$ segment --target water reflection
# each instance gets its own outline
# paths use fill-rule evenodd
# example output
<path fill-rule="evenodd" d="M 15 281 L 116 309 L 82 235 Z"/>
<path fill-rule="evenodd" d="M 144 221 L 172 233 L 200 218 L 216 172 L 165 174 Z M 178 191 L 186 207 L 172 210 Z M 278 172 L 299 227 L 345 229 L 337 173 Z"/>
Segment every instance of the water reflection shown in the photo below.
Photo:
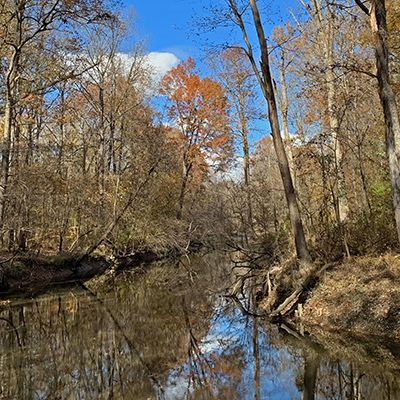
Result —
<path fill-rule="evenodd" d="M 170 263 L 159 263 L 143 272 L 137 269 L 109 277 L 106 282 L 94 282 L 86 289 L 82 287 L 65 288 L 31 300 L 15 299 L 0 309 L 0 398 L 9 399 L 199 399 L 400 399 L 400 350 L 398 344 L 365 339 L 352 340 L 341 335 L 315 333 L 311 337 L 301 335 L 288 326 L 274 326 L 259 318 L 238 308 L 229 300 L 220 295 L 224 288 L 229 286 L 230 266 L 223 254 L 214 254 Z M 241 304 L 250 309 L 254 299 L 250 296 Z"/>

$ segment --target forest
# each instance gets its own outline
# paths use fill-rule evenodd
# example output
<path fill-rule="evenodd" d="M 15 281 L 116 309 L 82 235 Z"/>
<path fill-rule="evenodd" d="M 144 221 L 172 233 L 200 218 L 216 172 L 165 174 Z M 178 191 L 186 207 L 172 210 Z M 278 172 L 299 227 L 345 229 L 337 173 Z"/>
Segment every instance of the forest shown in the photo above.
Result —
<path fill-rule="evenodd" d="M 145 41 L 135 30 L 135 14 L 107 0 L 2 0 L 0 6 L 1 54 L 0 77 L 1 156 L 0 173 L 0 247 L 4 254 L 29 253 L 37 256 L 61 253 L 122 257 L 146 251 L 162 254 L 206 246 L 257 249 L 275 260 L 292 258 L 309 263 L 315 261 L 331 262 L 356 256 L 374 256 L 399 249 L 400 227 L 400 128 L 397 101 L 400 91 L 400 49 L 398 43 L 400 24 L 400 1 L 300 0 L 288 19 L 267 32 L 265 22 L 274 5 L 266 2 L 225 0 L 204 9 L 188 29 L 201 40 L 211 32 L 220 32 L 221 43 L 204 41 L 208 54 L 197 61 L 189 57 L 159 78 L 148 60 Z"/>
<path fill-rule="evenodd" d="M 400 129 L 398 102 L 400 97 L 400 0 L 287 0 L 287 7 L 275 0 L 194 0 L 192 18 L 180 25 L 197 50 L 160 74 L 139 23 L 140 15 L 118 0 L 0 0 L 0 398 L 17 400 L 58 399 L 256 400 L 267 399 L 383 399 L 400 399 Z"/>

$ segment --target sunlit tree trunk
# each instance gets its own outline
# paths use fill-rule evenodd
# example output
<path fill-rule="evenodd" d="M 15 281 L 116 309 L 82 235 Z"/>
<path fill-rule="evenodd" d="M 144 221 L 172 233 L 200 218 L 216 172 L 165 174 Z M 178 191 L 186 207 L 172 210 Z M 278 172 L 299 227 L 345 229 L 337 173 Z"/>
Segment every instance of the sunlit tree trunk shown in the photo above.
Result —
<path fill-rule="evenodd" d="M 24 2 L 16 4 L 13 13 L 15 20 L 14 33 L 15 37 L 15 41 L 11 46 L 11 56 L 9 62 L 8 69 L 5 75 L 5 108 L 3 138 L 4 138 L 0 176 L 0 227 L 4 223 L 6 199 L 7 199 L 7 191 L 10 172 L 11 158 L 15 132 L 15 114 L 16 96 L 19 77 L 18 72 L 21 57 L 23 29 L 22 23 L 23 23 Z"/>
<path fill-rule="evenodd" d="M 253 222 L 252 203 L 251 198 L 250 175 L 250 156 L 247 131 L 247 127 L 245 115 L 244 110 L 243 101 L 241 97 L 239 97 L 238 107 L 240 123 L 240 130 L 241 140 L 243 155 L 243 169 L 245 186 L 247 198 L 247 224 L 251 231 L 253 231 Z"/>
<path fill-rule="evenodd" d="M 2 225 L 4 221 L 4 214 L 7 195 L 7 190 L 9 178 L 11 161 L 12 147 L 14 139 L 15 125 L 15 98 L 18 81 L 18 69 L 20 57 L 20 49 L 15 47 L 5 79 L 5 105 L 4 128 L 4 140 L 0 176 L 0 225 Z"/>
<path fill-rule="evenodd" d="M 335 169 L 337 184 L 337 190 L 338 224 L 340 224 L 347 220 L 349 210 L 345 182 L 345 178 L 343 168 L 343 158 L 342 145 L 339 139 L 339 122 L 336 110 L 336 102 L 335 75 L 333 69 L 334 62 L 332 52 L 333 47 L 327 50 L 327 55 L 326 62 L 328 66 L 326 69 L 325 75 L 327 95 L 327 101 L 331 136 L 334 149 Z"/>
<path fill-rule="evenodd" d="M 296 172 L 294 166 L 293 154 L 290 135 L 289 131 L 288 118 L 288 110 L 289 106 L 287 94 L 286 73 L 285 69 L 286 67 L 286 60 L 285 53 L 284 49 L 281 49 L 280 53 L 279 68 L 279 72 L 281 84 L 281 97 L 278 96 L 278 103 L 280 110 L 282 124 L 282 128 L 285 148 L 292 177 L 294 185 L 296 187 Z"/>
<path fill-rule="evenodd" d="M 387 29 L 385 0 L 371 0 L 371 8 L 369 11 L 360 0 L 355 0 L 361 9 L 370 16 L 371 27 L 374 38 L 375 53 L 380 100 L 382 105 L 385 122 L 385 127 L 386 149 L 389 162 L 389 168 L 393 203 L 398 240 L 400 243 L 400 176 L 399 165 L 400 143 L 400 124 L 396 98 L 392 88 L 390 80 L 388 51 L 387 38 L 388 33 Z"/>
<path fill-rule="evenodd" d="M 298 205 L 288 161 L 280 130 L 277 107 L 275 97 L 270 69 L 267 44 L 257 5 L 255 0 L 248 0 L 252 11 L 254 25 L 256 29 L 261 53 L 261 76 L 259 73 L 258 68 L 253 55 L 252 46 L 249 40 L 242 17 L 238 10 L 234 1 L 229 0 L 229 4 L 238 24 L 242 31 L 243 37 L 247 47 L 247 54 L 251 62 L 264 96 L 267 102 L 270 127 L 283 185 L 288 206 L 291 225 L 297 256 L 302 261 L 310 261 L 311 259 L 305 238 L 303 226 Z"/>
<path fill-rule="evenodd" d="M 182 165 L 183 171 L 181 183 L 180 193 L 178 202 L 178 206 L 177 219 L 181 220 L 182 216 L 184 201 L 185 198 L 187 185 L 191 168 L 191 164 L 188 165 L 187 161 L 185 156 L 184 155 Z"/>
<path fill-rule="evenodd" d="M 60 115 L 59 120 L 60 118 L 59 129 L 59 136 L 57 150 L 58 148 L 58 173 L 61 177 L 63 176 L 64 162 L 64 150 L 65 128 L 65 92 L 63 87 L 60 91 L 60 102 L 59 111 Z"/>
<path fill-rule="evenodd" d="M 336 105 L 337 91 L 334 54 L 335 42 L 334 11 L 331 4 L 326 0 L 311 0 L 310 5 L 303 0 L 299 0 L 305 8 L 310 14 L 317 29 L 316 44 L 319 49 L 321 55 L 324 73 L 324 78 L 327 106 L 327 112 L 329 123 L 329 130 L 333 148 L 335 177 L 335 184 L 332 188 L 332 198 L 334 205 L 336 219 L 344 249 L 349 256 L 344 224 L 348 218 L 349 210 L 346 188 L 345 177 L 343 169 L 343 158 L 342 141 L 340 137 L 340 124 Z"/>

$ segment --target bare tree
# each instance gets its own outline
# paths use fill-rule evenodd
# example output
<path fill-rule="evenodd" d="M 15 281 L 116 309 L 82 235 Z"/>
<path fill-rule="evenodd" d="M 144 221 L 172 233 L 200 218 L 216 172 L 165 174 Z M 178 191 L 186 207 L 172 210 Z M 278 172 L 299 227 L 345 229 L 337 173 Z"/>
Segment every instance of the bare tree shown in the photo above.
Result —
<path fill-rule="evenodd" d="M 371 29 L 373 34 L 377 73 L 377 77 L 379 89 L 379 94 L 384 114 L 385 124 L 386 149 L 389 162 L 390 177 L 393 202 L 398 239 L 400 243 L 400 173 L 399 166 L 400 144 L 400 123 L 396 98 L 390 81 L 389 62 L 387 39 L 388 33 L 386 18 L 386 9 L 385 0 L 373 0 L 369 1 L 370 6 L 369 10 L 361 0 L 355 0 L 356 4 L 370 17 Z"/>
<path fill-rule="evenodd" d="M 225 90 L 234 113 L 230 117 L 233 121 L 233 125 L 237 130 L 243 154 L 243 172 L 247 203 L 247 219 L 245 222 L 245 237 L 254 233 L 253 221 L 250 162 L 250 148 L 248 136 L 252 128 L 254 120 L 261 117 L 261 111 L 258 105 L 258 93 L 256 90 L 257 83 L 254 78 L 251 67 L 245 54 L 242 49 L 238 47 L 234 47 L 223 51 L 220 55 L 218 63 L 215 60 L 214 54 L 209 60 L 210 67 L 217 75 Z"/>
<path fill-rule="evenodd" d="M 227 0 L 228 5 L 237 25 L 240 27 L 245 45 L 245 50 L 255 73 L 264 97 L 268 106 L 268 114 L 274 146 L 287 202 L 292 231 L 294 236 L 295 246 L 297 255 L 300 261 L 307 262 L 311 260 L 306 241 L 298 204 L 288 161 L 283 140 L 282 139 L 275 96 L 270 68 L 267 41 L 265 35 L 258 8 L 255 0 L 249 0 L 248 4 L 250 7 L 253 19 L 253 24 L 257 34 L 259 49 L 261 53 L 260 72 L 256 62 L 252 44 L 249 38 L 243 14 L 243 10 L 239 10 L 237 2 L 233 0 Z"/>

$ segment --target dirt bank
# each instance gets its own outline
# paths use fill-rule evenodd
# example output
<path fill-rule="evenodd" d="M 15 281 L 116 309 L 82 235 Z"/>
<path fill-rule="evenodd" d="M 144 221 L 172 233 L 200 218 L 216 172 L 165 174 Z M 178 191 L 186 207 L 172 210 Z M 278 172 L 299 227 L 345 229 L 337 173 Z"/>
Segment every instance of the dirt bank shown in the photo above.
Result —
<path fill-rule="evenodd" d="M 163 258 L 176 255 L 176 252 L 170 251 L 160 254 L 149 250 L 122 257 L 112 259 L 100 256 L 86 257 L 77 263 L 78 256 L 66 253 L 53 255 L 42 256 L 38 257 L 29 253 L 15 255 L 4 253 L 0 254 L 0 298 L 7 298 L 10 294 L 21 293 L 32 295 L 42 290 L 51 285 L 79 280 L 89 279 L 97 275 L 103 274 L 110 269 L 117 270 L 131 267 Z"/>
<path fill-rule="evenodd" d="M 349 259 L 326 270 L 306 301 L 304 305 L 301 321 L 309 325 L 317 325 L 332 331 L 347 331 L 372 335 L 383 335 L 400 338 L 400 255 L 387 254 L 377 258 L 365 257 Z"/>
<path fill-rule="evenodd" d="M 32 295 L 42 290 L 51 285 L 66 282 L 83 279 L 88 279 L 98 274 L 104 273 L 111 265 L 108 261 L 100 257 L 89 257 L 77 263 L 72 255 L 67 254 L 53 255 L 37 257 L 31 254 L 21 254 L 14 256 L 2 253 L 0 257 L 1 278 L 0 293 L 0 298 L 5 298 L 11 294 L 19 292 L 25 294 Z"/>

